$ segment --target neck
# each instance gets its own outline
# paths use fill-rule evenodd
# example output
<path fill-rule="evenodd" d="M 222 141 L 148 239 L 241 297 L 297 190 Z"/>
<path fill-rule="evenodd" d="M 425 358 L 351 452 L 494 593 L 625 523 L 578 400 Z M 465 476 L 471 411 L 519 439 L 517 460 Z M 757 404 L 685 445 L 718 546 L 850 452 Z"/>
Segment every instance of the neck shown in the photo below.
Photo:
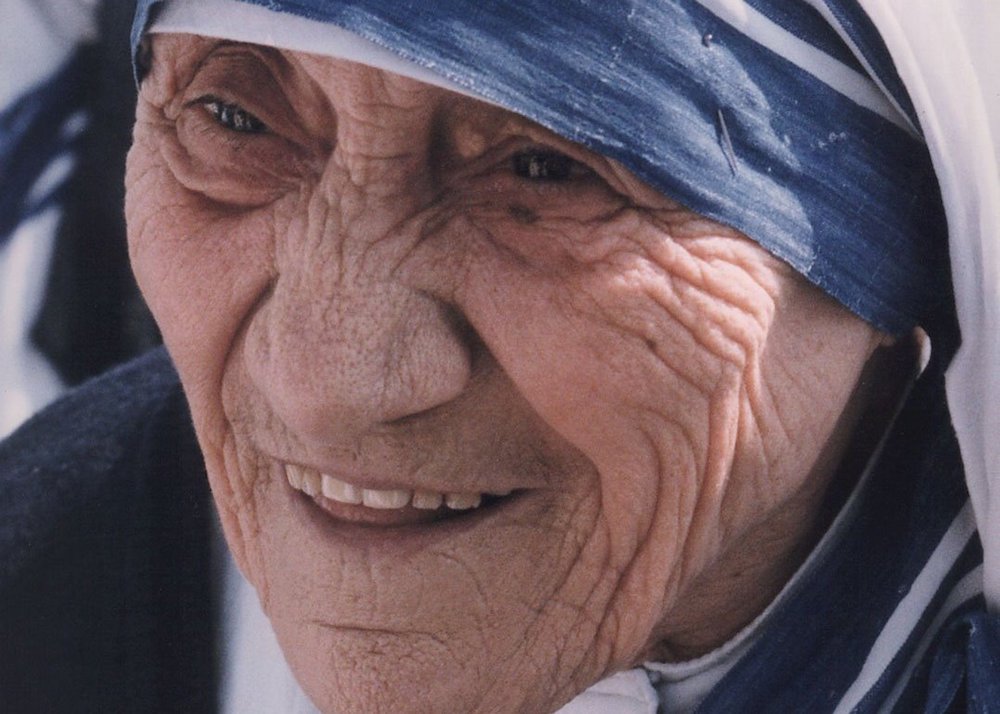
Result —
<path fill-rule="evenodd" d="M 846 501 L 890 425 L 913 378 L 918 351 L 915 340 L 906 339 L 888 348 L 878 350 L 866 366 L 844 411 L 804 485 L 764 521 L 746 530 L 724 554 L 684 592 L 675 610 L 664 619 L 672 624 L 669 632 L 660 634 L 643 659 L 666 662 L 689 660 L 705 654 L 723 645 L 761 614 L 776 597 L 812 551 Z"/>

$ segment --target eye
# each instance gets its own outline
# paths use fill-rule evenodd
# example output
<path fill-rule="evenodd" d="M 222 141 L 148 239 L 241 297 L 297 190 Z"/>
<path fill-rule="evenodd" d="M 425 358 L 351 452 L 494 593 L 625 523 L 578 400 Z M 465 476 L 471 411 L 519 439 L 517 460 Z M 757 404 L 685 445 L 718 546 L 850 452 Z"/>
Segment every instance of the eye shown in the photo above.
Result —
<path fill-rule="evenodd" d="M 255 134 L 268 132 L 268 127 L 254 115 L 235 104 L 225 102 L 215 97 L 204 97 L 199 101 L 208 113 L 214 118 L 217 123 L 230 130 L 238 133 Z"/>
<path fill-rule="evenodd" d="M 586 170 L 583 166 L 566 155 L 550 150 L 526 150 L 515 154 L 512 158 L 513 170 L 518 177 L 536 181 L 550 181 L 554 182 L 565 181 L 576 177 Z"/>

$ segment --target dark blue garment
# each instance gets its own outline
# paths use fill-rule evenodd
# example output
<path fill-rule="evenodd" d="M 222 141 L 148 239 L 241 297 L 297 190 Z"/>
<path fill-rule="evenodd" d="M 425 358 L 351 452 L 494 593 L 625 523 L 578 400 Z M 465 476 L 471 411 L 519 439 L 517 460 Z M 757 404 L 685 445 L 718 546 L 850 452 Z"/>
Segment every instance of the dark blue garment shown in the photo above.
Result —
<path fill-rule="evenodd" d="M 783 56 L 749 38 L 693 0 L 608 2 L 593 0 L 524 0 L 488 3 L 453 0 L 420 3 L 391 0 L 245 0 L 277 10 L 341 26 L 604 155 L 617 159 L 650 185 L 704 215 L 736 227 L 863 318 L 890 332 L 903 332 L 918 323 L 928 326 L 947 287 L 946 231 L 937 183 L 925 144 L 892 121 L 858 103 Z M 860 63 L 817 11 L 801 0 L 753 0 L 752 8 L 855 74 Z M 903 91 L 883 44 L 853 0 L 826 1 L 890 92 Z M 156 0 L 140 0 L 132 39 L 137 49 Z M 905 93 L 894 98 L 906 115 L 916 121 Z"/>
<path fill-rule="evenodd" d="M 207 713 L 215 711 L 215 609 L 209 573 L 213 513 L 206 480 L 187 411 L 172 365 L 161 350 L 87 385 L 29 422 L 0 446 L 0 712 L 11 714 Z"/>
<path fill-rule="evenodd" d="M 974 527 L 957 446 L 944 399 L 943 379 L 934 364 L 916 385 L 866 484 L 847 508 L 847 526 L 771 618 L 766 632 L 708 697 L 699 712 L 833 712 L 860 673 L 881 635 L 893 646 L 856 698 L 852 711 L 876 713 L 888 710 L 904 713 L 965 711 L 965 701 L 973 699 L 980 703 L 969 711 L 1000 712 L 1000 618 L 986 614 L 981 586 L 982 549 Z M 926 607 L 909 607 L 908 601 L 926 593 Z M 899 609 L 905 626 L 886 626 Z M 921 574 L 937 566 L 939 576 L 920 582 Z"/>

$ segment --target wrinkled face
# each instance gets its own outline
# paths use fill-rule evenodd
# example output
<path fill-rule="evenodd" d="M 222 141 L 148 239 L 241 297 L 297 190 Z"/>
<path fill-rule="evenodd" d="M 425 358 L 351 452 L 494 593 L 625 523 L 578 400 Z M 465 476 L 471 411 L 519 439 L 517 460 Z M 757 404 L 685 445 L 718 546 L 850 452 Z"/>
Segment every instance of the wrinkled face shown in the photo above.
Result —
<path fill-rule="evenodd" d="M 297 678 L 324 711 L 550 711 L 601 677 L 650 654 L 684 656 L 718 643 L 761 607 L 794 563 L 848 419 L 841 417 L 879 336 L 735 231 L 694 215 L 640 183 L 622 168 L 506 111 L 395 75 L 331 59 L 178 35 L 156 37 L 154 70 L 144 81 L 127 177 L 129 238 L 135 270 L 178 368 L 192 411 L 229 545 L 259 595 Z"/>

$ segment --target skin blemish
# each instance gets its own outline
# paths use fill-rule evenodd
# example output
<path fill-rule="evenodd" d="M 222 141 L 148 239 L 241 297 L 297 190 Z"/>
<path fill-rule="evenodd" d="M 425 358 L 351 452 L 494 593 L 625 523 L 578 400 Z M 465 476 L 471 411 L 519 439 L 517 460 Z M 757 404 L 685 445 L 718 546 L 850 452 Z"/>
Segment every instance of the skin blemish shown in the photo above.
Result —
<path fill-rule="evenodd" d="M 530 225 L 535 223 L 539 220 L 537 213 L 527 207 L 520 204 L 510 204 L 508 207 L 509 214 L 519 223 L 526 225 Z"/>

